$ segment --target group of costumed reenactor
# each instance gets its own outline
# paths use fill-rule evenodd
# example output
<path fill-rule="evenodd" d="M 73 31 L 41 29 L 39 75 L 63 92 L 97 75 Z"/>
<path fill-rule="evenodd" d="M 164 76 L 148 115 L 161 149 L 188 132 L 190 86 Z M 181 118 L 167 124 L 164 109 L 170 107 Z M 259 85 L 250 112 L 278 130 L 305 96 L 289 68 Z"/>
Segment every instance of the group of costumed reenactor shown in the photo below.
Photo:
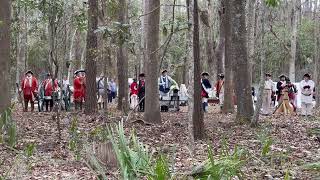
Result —
<path fill-rule="evenodd" d="M 65 78 L 62 82 L 61 87 L 60 87 L 57 79 L 53 78 L 51 74 L 49 73 L 46 74 L 46 78 L 39 84 L 37 79 L 31 70 L 28 70 L 22 80 L 21 85 L 19 89 L 19 95 L 23 94 L 22 96 L 24 104 L 23 111 L 28 111 L 29 101 L 31 106 L 31 111 L 34 111 L 34 105 L 36 100 L 40 101 L 40 96 L 42 96 L 43 102 L 45 106 L 45 111 L 52 111 L 54 104 L 54 95 L 56 99 L 59 98 L 57 92 L 61 90 L 64 92 L 68 91 L 69 81 Z M 75 71 L 74 86 L 74 90 L 73 92 L 75 107 L 77 110 L 78 108 L 82 109 L 82 104 L 84 100 L 85 96 L 85 74 L 83 70 Z M 40 112 L 40 107 L 39 110 Z"/>
<path fill-rule="evenodd" d="M 311 74 L 304 74 L 303 79 L 299 84 L 298 87 L 293 83 L 290 80 L 287 76 L 283 75 L 279 75 L 279 80 L 275 85 L 271 79 L 272 75 L 267 72 L 264 86 L 263 95 L 262 114 L 269 115 L 274 113 L 279 114 L 277 113 L 292 114 L 297 114 L 297 97 L 298 91 L 301 91 L 300 99 L 301 105 L 301 111 L 300 115 L 307 116 L 312 115 L 313 104 L 315 88 L 315 83 L 311 79 Z M 274 111 L 271 110 L 277 100 L 278 105 Z"/>
<path fill-rule="evenodd" d="M 313 101 L 314 99 L 315 85 L 311 78 L 310 74 L 305 74 L 302 81 L 299 83 L 299 87 L 292 83 L 288 77 L 284 75 L 279 76 L 279 80 L 276 84 L 272 80 L 272 76 L 270 73 L 266 73 L 265 77 L 264 88 L 262 92 L 262 104 L 261 113 L 264 115 L 269 115 L 275 113 L 283 113 L 287 114 L 296 113 L 297 107 L 297 94 L 300 89 L 301 115 L 307 116 L 312 115 Z M 201 80 L 201 89 L 202 107 L 204 112 L 208 111 L 208 102 L 210 98 L 217 98 L 221 108 L 223 107 L 224 95 L 224 74 L 218 74 L 218 80 L 213 88 L 209 80 L 209 73 L 203 72 Z M 31 111 L 34 111 L 34 103 L 39 94 L 39 85 L 38 81 L 34 76 L 33 72 L 29 70 L 26 72 L 24 77 L 21 82 L 21 86 L 19 89 L 19 94 L 23 93 L 24 106 L 23 110 L 28 111 L 29 102 L 31 105 Z M 130 92 L 130 108 L 135 110 L 138 106 L 139 111 L 143 112 L 145 107 L 145 74 L 141 73 L 129 86 Z M 168 75 L 168 70 L 163 70 L 158 80 L 160 101 L 165 100 L 165 96 L 171 96 L 170 103 L 173 99 L 171 98 L 176 94 L 178 98 L 173 100 L 177 100 L 177 110 L 179 110 L 179 99 L 178 95 L 179 87 L 176 81 Z M 85 70 L 79 70 L 74 73 L 73 88 L 73 93 L 74 105 L 76 110 L 82 110 L 85 99 L 86 83 Z M 60 87 L 57 79 L 54 79 L 49 72 L 40 85 L 43 90 L 43 100 L 46 111 L 52 111 L 54 103 L 53 93 L 60 89 Z M 104 104 L 103 96 L 105 87 L 104 86 L 104 79 L 102 75 L 97 81 L 97 93 L 99 108 L 101 108 Z M 107 89 L 108 102 L 112 102 L 116 95 L 117 88 L 115 83 L 112 79 Z M 62 82 L 62 87 L 63 91 L 66 91 L 66 87 L 70 85 L 66 77 Z M 274 107 L 277 101 L 277 105 L 274 111 Z M 213 93 L 215 89 L 215 95 Z"/>

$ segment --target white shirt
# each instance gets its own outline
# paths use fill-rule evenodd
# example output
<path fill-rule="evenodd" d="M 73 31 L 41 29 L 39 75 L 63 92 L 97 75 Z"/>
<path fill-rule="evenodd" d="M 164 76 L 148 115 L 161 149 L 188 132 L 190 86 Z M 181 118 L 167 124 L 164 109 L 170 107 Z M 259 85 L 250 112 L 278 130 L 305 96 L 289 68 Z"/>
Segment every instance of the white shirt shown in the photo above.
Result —
<path fill-rule="evenodd" d="M 275 89 L 273 81 L 270 79 L 265 81 L 264 89 L 271 90 L 273 91 Z"/>
<path fill-rule="evenodd" d="M 315 86 L 315 83 L 311 80 L 307 80 L 309 81 L 302 80 L 299 85 L 300 86 L 301 94 L 301 102 L 304 103 L 312 103 L 313 97 L 313 90 Z M 306 89 L 303 88 L 306 86 L 310 86 L 310 88 Z"/>

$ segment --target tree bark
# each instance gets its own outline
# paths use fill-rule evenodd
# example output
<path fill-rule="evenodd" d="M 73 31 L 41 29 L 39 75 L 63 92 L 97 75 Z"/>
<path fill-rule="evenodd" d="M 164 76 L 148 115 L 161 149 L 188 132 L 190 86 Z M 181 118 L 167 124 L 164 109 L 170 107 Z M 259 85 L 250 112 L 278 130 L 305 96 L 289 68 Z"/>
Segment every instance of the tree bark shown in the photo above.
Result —
<path fill-rule="evenodd" d="M 250 79 L 250 69 L 248 69 L 249 61 L 247 55 L 247 35 L 245 19 L 245 12 L 246 0 L 232 0 L 227 2 L 230 5 L 232 5 L 230 9 L 231 21 L 232 25 L 231 32 L 231 38 L 232 42 L 231 47 L 232 58 L 234 62 L 233 66 L 235 67 L 235 72 L 234 76 L 237 104 L 237 118 L 238 122 L 243 123 L 250 123 L 253 113 L 253 107 L 251 91 L 251 87 L 252 85 Z"/>
<path fill-rule="evenodd" d="M 0 85 L 1 89 L 0 94 L 0 113 L 1 113 L 7 108 L 10 106 L 10 94 L 9 81 L 9 77 L 10 73 L 9 73 L 10 51 L 10 40 L 11 34 L 10 30 L 11 22 L 10 16 L 11 18 L 11 1 L 9 0 L 0 0 Z"/>
<path fill-rule="evenodd" d="M 160 104 L 159 106 L 158 78 L 159 56 L 159 38 L 160 26 L 159 28 L 160 20 L 160 0 L 144 0 L 146 6 L 144 14 L 147 14 L 145 19 L 146 49 L 146 64 L 145 62 L 146 68 L 146 82 L 145 89 L 146 87 L 145 105 L 145 109 L 144 118 L 146 122 L 155 123 L 161 123 Z"/>
<path fill-rule="evenodd" d="M 211 81 L 215 81 L 217 76 L 217 64 L 214 53 L 214 44 L 213 25 L 213 12 L 212 1 L 214 0 L 207 0 L 207 15 L 208 23 L 205 27 L 204 34 L 205 32 L 206 40 L 206 52 L 208 68 L 211 79 Z"/>
<path fill-rule="evenodd" d="M 27 34 L 28 30 L 27 23 L 27 14 L 25 6 L 24 8 L 23 6 L 20 10 L 19 16 L 20 26 L 18 35 L 17 54 L 16 76 L 16 83 L 20 83 L 21 80 L 26 70 L 26 65 L 27 47 Z"/>
<path fill-rule="evenodd" d="M 265 24 L 266 24 L 265 20 L 266 8 L 264 3 L 261 3 L 260 8 L 260 15 L 259 20 L 260 18 L 260 22 L 259 24 L 261 28 L 260 35 L 260 78 L 258 94 L 258 98 L 256 106 L 253 117 L 251 123 L 252 126 L 257 126 L 259 118 L 260 110 L 262 106 L 262 102 L 265 80 L 265 72 L 266 56 L 265 37 Z"/>
<path fill-rule="evenodd" d="M 193 39 L 192 41 L 193 36 L 192 31 L 193 33 L 193 0 L 186 0 L 187 12 L 188 27 L 188 31 L 186 34 L 186 54 L 187 54 L 185 58 L 186 64 L 186 68 L 185 73 L 189 77 L 185 79 L 189 81 L 187 82 L 188 92 L 188 122 L 189 136 L 191 147 L 192 150 L 193 149 L 194 135 L 193 110 L 194 112 L 194 65 L 193 60 L 194 62 L 192 47 Z"/>
<path fill-rule="evenodd" d="M 219 41 L 217 46 L 215 50 L 216 61 L 217 65 L 217 72 L 218 74 L 223 73 L 225 73 L 224 66 L 225 68 L 225 26 L 226 22 L 225 11 L 225 0 L 220 0 L 219 17 Z"/>
<path fill-rule="evenodd" d="M 230 0 L 225 0 L 224 3 L 225 10 L 224 28 L 223 32 L 225 33 L 225 43 L 224 41 L 225 46 L 224 50 L 225 50 L 225 72 L 224 93 L 224 100 L 222 109 L 223 113 L 233 113 L 234 111 L 234 103 L 233 98 L 234 94 L 233 77 L 233 65 L 234 67 L 232 56 L 231 57 L 232 49 L 232 44 L 231 33 L 232 33 L 231 29 L 232 25 L 231 18 L 232 18 L 231 9 L 232 4 L 228 1 Z"/>
<path fill-rule="evenodd" d="M 193 65 L 194 67 L 192 76 L 194 77 L 193 82 L 194 91 L 193 96 L 193 109 L 192 113 L 193 125 L 193 131 L 194 139 L 196 140 L 205 138 L 204 137 L 205 133 L 203 117 L 201 105 L 201 74 L 200 52 L 199 25 L 198 0 L 194 0 L 193 9 L 192 14 L 193 12 L 193 59 L 194 63 Z"/>
<path fill-rule="evenodd" d="M 291 18 L 292 22 L 291 21 L 292 26 L 291 43 L 291 49 L 289 65 L 289 77 L 291 81 L 291 82 L 295 82 L 295 65 L 296 61 L 297 37 L 298 20 L 299 21 L 298 15 L 299 11 L 297 7 L 298 3 L 299 0 L 293 0 L 292 3 L 292 14 Z"/>
<path fill-rule="evenodd" d="M 252 67 L 254 62 L 255 48 L 255 33 L 256 9 L 256 0 L 248 0 L 247 4 L 247 13 L 248 11 L 247 18 L 247 27 L 248 31 L 247 35 L 248 41 L 248 52 L 249 66 L 248 68 L 250 72 L 252 72 Z M 252 78 L 252 73 L 250 73 L 250 75 L 249 77 L 251 82 L 253 81 Z M 262 3 L 264 3 L 263 1 Z"/>
<path fill-rule="evenodd" d="M 96 62 L 98 54 L 97 47 L 97 35 L 93 32 L 97 29 L 98 21 L 98 4 L 97 0 L 89 0 L 88 2 L 89 6 L 88 13 L 88 26 L 87 39 L 87 43 L 86 50 L 87 48 L 86 61 L 86 89 L 85 110 L 85 114 L 89 115 L 94 113 L 97 112 L 97 106 L 96 85 L 96 70 L 97 72 Z"/>
<path fill-rule="evenodd" d="M 127 112 L 128 108 L 128 57 L 127 50 L 125 46 L 126 43 L 125 40 L 126 35 L 127 31 L 123 29 L 122 33 L 119 36 L 118 43 L 117 62 L 118 72 L 117 70 L 118 76 L 119 91 L 118 100 L 118 104 L 117 108 L 125 113 Z M 127 22 L 127 5 L 126 0 L 120 0 L 119 3 L 118 21 L 122 24 L 126 24 Z"/>
<path fill-rule="evenodd" d="M 315 70 L 314 69 L 315 82 L 317 86 L 316 91 L 316 107 L 319 108 L 320 106 L 320 86 L 319 88 L 320 82 L 320 49 L 319 51 L 320 45 L 320 28 L 319 17 L 317 17 L 318 12 L 319 14 L 318 5 L 319 5 L 317 1 L 315 1 L 314 4 L 314 12 L 313 16 L 314 20 L 314 30 L 315 50 L 314 54 Z"/>

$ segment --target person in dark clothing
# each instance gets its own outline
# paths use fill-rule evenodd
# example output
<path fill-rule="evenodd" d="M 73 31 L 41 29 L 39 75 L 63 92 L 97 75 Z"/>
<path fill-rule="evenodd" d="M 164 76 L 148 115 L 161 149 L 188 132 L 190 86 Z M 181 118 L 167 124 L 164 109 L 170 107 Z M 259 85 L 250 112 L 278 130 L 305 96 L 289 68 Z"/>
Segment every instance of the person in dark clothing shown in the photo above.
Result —
<path fill-rule="evenodd" d="M 288 93 L 289 101 L 293 106 L 295 112 L 296 110 L 296 106 L 297 108 L 296 101 L 296 94 L 298 91 L 296 85 L 295 85 L 292 83 L 291 82 L 289 78 L 287 76 L 286 81 L 286 86 L 288 89 Z"/>
<path fill-rule="evenodd" d="M 280 80 L 277 84 L 277 93 L 276 91 L 277 96 L 277 100 L 279 103 L 282 99 L 282 91 L 286 85 L 286 76 L 282 74 L 282 75 L 279 76 Z"/>
<path fill-rule="evenodd" d="M 145 102 L 145 75 L 146 74 L 142 73 L 139 75 L 138 90 L 138 98 L 140 103 L 139 104 L 139 110 L 140 112 L 144 112 Z"/>
<path fill-rule="evenodd" d="M 201 85 L 202 87 L 201 95 L 202 99 L 203 109 L 204 112 L 208 112 L 208 102 L 209 94 L 212 90 L 212 87 L 210 82 L 208 78 L 209 78 L 209 74 L 206 72 L 202 73 Z"/>

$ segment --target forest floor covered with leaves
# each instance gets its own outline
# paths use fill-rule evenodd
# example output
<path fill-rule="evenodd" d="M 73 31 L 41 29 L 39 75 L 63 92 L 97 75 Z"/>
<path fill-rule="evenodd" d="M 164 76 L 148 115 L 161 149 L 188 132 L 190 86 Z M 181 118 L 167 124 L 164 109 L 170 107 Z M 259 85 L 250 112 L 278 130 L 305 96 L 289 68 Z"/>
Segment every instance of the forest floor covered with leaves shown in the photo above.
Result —
<path fill-rule="evenodd" d="M 162 113 L 163 125 L 147 125 L 140 121 L 142 114 L 132 114 L 128 121 L 124 122 L 125 130 L 128 135 L 134 130 L 141 142 L 148 146 L 152 153 L 165 155 L 173 166 L 171 170 L 178 178 L 190 173 L 196 167 L 208 159 L 208 145 L 211 146 L 215 157 L 219 157 L 222 150 L 226 148 L 231 152 L 237 147 L 246 151 L 247 155 L 242 168 L 245 179 L 284 179 L 288 176 L 292 179 L 320 179 L 319 168 L 310 167 L 306 164 L 320 162 L 320 118 L 316 117 L 305 118 L 296 116 L 291 117 L 277 116 L 262 116 L 259 127 L 253 128 L 235 123 L 233 115 L 220 114 L 217 107 L 211 107 L 210 112 L 205 115 L 206 139 L 192 143 L 189 138 L 188 128 L 187 111 L 185 107 L 179 112 Z M 111 106 L 108 120 L 103 120 L 102 115 L 92 116 L 86 116 L 79 113 L 63 113 L 61 118 L 62 140 L 58 143 L 57 123 L 52 120 L 52 113 L 24 113 L 16 109 L 12 115 L 17 124 L 17 143 L 14 149 L 6 145 L 0 145 L 0 176 L 8 175 L 9 179 L 96 179 L 96 171 L 89 166 L 86 156 L 83 152 L 78 160 L 75 156 L 75 152 L 70 150 L 70 127 L 75 116 L 78 120 L 77 130 L 83 134 L 89 134 L 94 131 L 96 127 L 106 122 L 109 124 L 116 123 L 121 119 L 120 114 Z M 111 167 L 106 170 L 108 179 L 119 179 L 119 173 L 115 167 Z M 34 150 L 30 156 L 26 157 L 30 144 L 35 146 Z M 95 143 L 88 141 L 91 147 L 95 147 Z"/>

